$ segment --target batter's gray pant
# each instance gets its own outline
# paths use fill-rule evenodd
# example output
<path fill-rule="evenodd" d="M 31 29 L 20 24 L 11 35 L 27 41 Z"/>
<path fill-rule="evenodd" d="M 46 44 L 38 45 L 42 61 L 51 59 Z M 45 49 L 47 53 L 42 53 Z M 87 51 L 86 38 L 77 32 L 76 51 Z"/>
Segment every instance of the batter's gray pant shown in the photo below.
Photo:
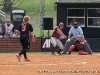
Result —
<path fill-rule="evenodd" d="M 66 54 L 72 44 L 74 44 L 74 39 L 76 38 L 73 38 L 69 41 L 71 42 L 66 42 L 64 47 L 62 53 Z M 85 43 L 84 46 L 84 50 L 90 54 L 92 54 L 92 51 L 88 43 Z"/>
<path fill-rule="evenodd" d="M 51 42 L 54 47 L 58 46 L 61 50 L 63 50 L 63 46 L 62 42 L 58 39 L 54 37 L 49 38 L 51 39 Z"/>

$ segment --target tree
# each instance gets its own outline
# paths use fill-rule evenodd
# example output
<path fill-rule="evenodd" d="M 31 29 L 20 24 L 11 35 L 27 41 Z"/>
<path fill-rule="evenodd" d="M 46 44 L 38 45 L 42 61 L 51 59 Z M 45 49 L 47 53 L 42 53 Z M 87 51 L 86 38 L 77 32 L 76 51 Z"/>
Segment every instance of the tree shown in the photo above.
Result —
<path fill-rule="evenodd" d="M 3 4 L 4 6 L 2 10 L 6 12 L 9 11 L 11 11 L 12 7 L 12 3 L 11 0 L 3 0 Z"/>
<path fill-rule="evenodd" d="M 7 12 L 11 11 L 12 10 L 19 9 L 21 8 L 17 8 L 26 0 L 21 0 L 21 2 L 18 1 L 20 0 L 3 0 L 3 4 L 4 8 L 3 6 L 2 11 Z M 12 5 L 13 5 L 17 2 L 19 2 L 17 6 L 16 7 L 12 7 Z"/>

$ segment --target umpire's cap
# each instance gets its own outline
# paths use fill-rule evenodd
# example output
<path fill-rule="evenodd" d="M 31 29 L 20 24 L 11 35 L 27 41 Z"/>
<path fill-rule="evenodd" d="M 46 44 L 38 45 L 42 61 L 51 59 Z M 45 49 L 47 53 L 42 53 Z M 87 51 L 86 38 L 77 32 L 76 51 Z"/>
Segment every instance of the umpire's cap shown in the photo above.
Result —
<path fill-rule="evenodd" d="M 78 25 L 78 22 L 74 22 L 74 25 Z"/>
<path fill-rule="evenodd" d="M 64 24 L 65 23 L 61 22 L 60 21 L 59 26 L 64 26 Z"/>

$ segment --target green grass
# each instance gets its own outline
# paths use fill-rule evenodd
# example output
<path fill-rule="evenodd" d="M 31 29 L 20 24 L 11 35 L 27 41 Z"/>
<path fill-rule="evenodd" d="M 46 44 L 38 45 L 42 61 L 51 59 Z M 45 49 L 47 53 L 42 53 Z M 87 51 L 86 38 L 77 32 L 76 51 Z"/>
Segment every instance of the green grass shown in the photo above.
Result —
<path fill-rule="evenodd" d="M 49 30 L 48 32 L 48 30 L 44 30 L 43 33 L 43 37 L 47 37 L 52 35 L 53 30 Z M 40 33 L 40 29 L 34 29 L 34 34 L 35 32 L 36 37 L 40 37 L 38 36 Z M 49 34 L 48 35 L 48 33 L 49 33 Z"/>
<path fill-rule="evenodd" d="M 15 55 L 20 52 L 6 52 L 8 53 L 4 52 L 2 53 L 0 53 L 0 55 Z M 27 54 L 51 54 L 51 52 L 27 52 Z"/>
<path fill-rule="evenodd" d="M 14 2 L 12 7 L 16 7 L 21 9 L 24 10 L 25 10 L 26 15 L 29 15 L 31 19 L 30 18 L 30 22 L 34 28 L 35 32 L 34 30 L 36 36 L 39 37 L 40 35 L 40 0 L 12 0 L 10 1 L 14 1 Z M 53 24 L 55 28 L 56 25 L 56 11 L 54 11 L 54 2 L 57 0 L 43 0 L 44 14 L 43 16 L 44 18 L 47 17 L 53 18 Z M 48 35 L 48 33 L 47 35 L 48 31 L 44 31 L 44 37 L 47 37 Z M 4 6 L 0 6 L 0 9 L 4 8 L 2 7 Z M 52 32 L 53 31 L 50 31 L 50 36 Z M 8 14 L 10 14 L 10 12 L 5 13 Z M 4 0 L 0 0 L 0 2 L 2 1 Z"/>
<path fill-rule="evenodd" d="M 27 54 L 51 54 L 51 52 L 27 52 Z M 0 55 L 14 55 L 18 53 L 19 52 L 7 52 L 9 53 L 4 52 L 2 53 L 0 53 Z M 78 52 L 72 52 L 72 55 L 78 55 Z M 93 55 L 98 54 L 100 54 L 100 52 L 93 52 Z M 55 53 L 56 53 L 56 52 L 55 51 Z"/>

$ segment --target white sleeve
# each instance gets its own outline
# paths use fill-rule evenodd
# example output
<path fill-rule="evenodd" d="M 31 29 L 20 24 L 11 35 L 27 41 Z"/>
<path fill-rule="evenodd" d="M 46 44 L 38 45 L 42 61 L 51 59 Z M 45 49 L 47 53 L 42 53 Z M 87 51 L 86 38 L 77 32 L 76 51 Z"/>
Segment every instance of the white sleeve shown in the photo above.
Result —
<path fill-rule="evenodd" d="M 68 34 L 72 34 L 73 27 L 71 27 Z"/>
<path fill-rule="evenodd" d="M 84 35 L 83 34 L 83 31 L 81 27 L 79 27 L 80 34 Z"/>

